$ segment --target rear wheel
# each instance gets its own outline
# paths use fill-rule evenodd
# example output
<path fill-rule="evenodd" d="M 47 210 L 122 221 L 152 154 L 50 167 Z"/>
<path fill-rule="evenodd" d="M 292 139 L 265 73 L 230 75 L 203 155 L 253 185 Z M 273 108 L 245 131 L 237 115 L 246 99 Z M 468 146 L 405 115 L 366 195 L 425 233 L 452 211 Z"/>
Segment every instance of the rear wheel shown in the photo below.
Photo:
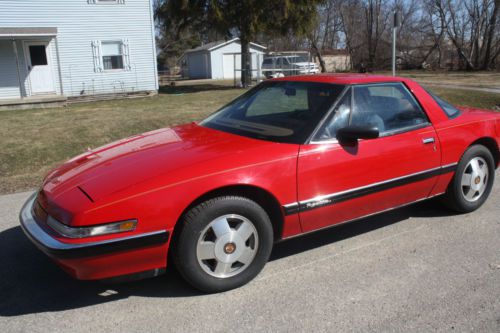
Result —
<path fill-rule="evenodd" d="M 445 202 L 448 207 L 456 211 L 464 213 L 471 212 L 479 208 L 487 199 L 491 191 L 494 182 L 495 172 L 494 158 L 489 150 L 485 147 L 481 145 L 474 145 L 467 150 L 458 164 L 456 172 L 445 196 Z"/>
<path fill-rule="evenodd" d="M 173 250 L 175 263 L 182 276 L 192 285 L 196 288 L 206 292 L 218 292 L 236 288 L 249 282 L 261 271 L 268 259 L 272 248 L 273 238 L 273 230 L 267 213 L 256 203 L 246 198 L 234 196 L 225 196 L 209 200 L 191 209 L 183 218 L 183 225 Z"/>

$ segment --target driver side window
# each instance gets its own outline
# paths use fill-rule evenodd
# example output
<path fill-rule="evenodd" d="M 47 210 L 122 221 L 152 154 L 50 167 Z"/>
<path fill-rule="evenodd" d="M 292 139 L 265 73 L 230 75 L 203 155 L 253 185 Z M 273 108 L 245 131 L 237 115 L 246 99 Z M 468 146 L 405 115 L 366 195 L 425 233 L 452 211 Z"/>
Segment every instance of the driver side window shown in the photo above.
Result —
<path fill-rule="evenodd" d="M 427 117 L 411 94 L 402 83 L 382 83 L 384 84 L 362 85 L 353 87 L 353 109 L 350 124 L 356 126 L 370 126 L 377 127 L 381 135 L 402 131 L 421 125 L 428 123 Z"/>
<path fill-rule="evenodd" d="M 349 116 L 351 109 L 351 96 L 352 98 L 351 90 L 353 89 L 349 89 L 344 95 L 331 113 L 326 120 L 322 127 L 318 132 L 313 141 L 321 141 L 332 140 L 336 139 L 337 131 L 341 128 L 348 126 L 349 122 Z"/>
<path fill-rule="evenodd" d="M 335 140 L 339 129 L 347 126 L 370 127 L 375 127 L 379 130 L 380 136 L 393 134 L 411 130 L 419 126 L 429 124 L 428 118 L 412 95 L 402 83 L 380 83 L 382 84 L 360 85 L 354 85 L 346 92 L 324 123 L 313 139 L 314 142 L 322 141 Z"/>

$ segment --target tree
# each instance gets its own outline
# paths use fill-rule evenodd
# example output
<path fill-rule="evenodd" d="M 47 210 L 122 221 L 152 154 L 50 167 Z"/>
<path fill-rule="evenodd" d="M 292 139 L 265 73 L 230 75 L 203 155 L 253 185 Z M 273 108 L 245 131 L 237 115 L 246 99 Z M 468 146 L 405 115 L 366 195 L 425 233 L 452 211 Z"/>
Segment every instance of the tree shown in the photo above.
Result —
<path fill-rule="evenodd" d="M 472 70 L 481 69 L 489 69 L 493 64 L 500 50 L 500 42 L 498 38 L 498 32 L 499 28 L 498 21 L 500 0 L 435 0 L 435 7 L 440 17 L 441 23 L 445 28 L 448 38 L 450 39 L 466 69 Z"/>
<path fill-rule="evenodd" d="M 156 12 L 158 20 L 177 27 L 179 33 L 184 30 L 194 26 L 209 27 L 218 31 L 229 37 L 239 36 L 241 45 L 241 54 L 242 82 L 243 86 L 248 86 L 251 82 L 251 69 L 250 44 L 261 32 L 270 35 L 285 35 L 291 32 L 298 35 L 305 35 L 311 31 L 315 20 L 317 5 L 323 2 L 323 0 L 299 0 L 295 1 L 285 0 L 235 0 L 163 0 Z"/>
<path fill-rule="evenodd" d="M 402 13 L 403 25 L 398 31 L 398 57 L 406 68 L 420 68 L 432 64 L 440 69 L 443 63 L 453 68 L 464 69 L 491 69 L 497 66 L 500 53 L 500 0 L 394 0 L 390 1 L 374 0 L 328 0 L 334 4 L 334 14 L 340 18 L 341 25 L 339 34 L 351 56 L 352 62 L 359 67 L 363 64 L 370 68 L 387 68 L 390 55 L 392 12 L 396 9 Z M 321 32 L 328 28 L 328 24 L 320 20 L 321 26 L 315 29 Z"/>
<path fill-rule="evenodd" d="M 308 38 L 311 46 L 312 51 L 316 54 L 320 64 L 321 72 L 326 72 L 326 65 L 321 52 L 326 49 L 336 49 L 340 41 L 340 37 L 339 35 L 341 28 L 341 22 L 340 15 L 337 15 L 338 6 L 339 0 L 327 0 L 325 3 L 318 6 L 318 10 L 317 21 L 315 29 L 313 30 Z"/>

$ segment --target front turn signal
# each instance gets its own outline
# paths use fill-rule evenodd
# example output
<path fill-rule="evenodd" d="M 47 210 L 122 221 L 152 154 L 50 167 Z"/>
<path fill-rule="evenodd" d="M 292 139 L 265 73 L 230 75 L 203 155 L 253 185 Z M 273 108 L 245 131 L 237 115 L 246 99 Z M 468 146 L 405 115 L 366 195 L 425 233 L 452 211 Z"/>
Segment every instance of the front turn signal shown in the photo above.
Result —
<path fill-rule="evenodd" d="M 64 224 L 49 216 L 47 220 L 47 224 L 53 229 L 60 234 L 65 237 L 72 238 L 82 238 L 96 236 L 119 233 L 132 231 L 135 230 L 137 224 L 137 220 L 128 220 L 87 227 L 71 227 Z"/>

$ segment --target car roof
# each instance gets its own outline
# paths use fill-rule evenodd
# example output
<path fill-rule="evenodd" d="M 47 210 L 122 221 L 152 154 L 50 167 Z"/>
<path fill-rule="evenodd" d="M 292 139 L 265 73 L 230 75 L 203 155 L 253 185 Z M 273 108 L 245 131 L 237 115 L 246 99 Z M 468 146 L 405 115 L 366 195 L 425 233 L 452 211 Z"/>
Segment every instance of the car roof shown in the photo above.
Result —
<path fill-rule="evenodd" d="M 281 78 L 272 79 L 272 81 L 285 81 L 308 82 L 330 83 L 343 84 L 362 84 L 371 83 L 394 82 L 406 82 L 411 80 L 406 78 L 400 77 L 396 77 L 384 75 L 362 74 L 355 74 L 351 73 L 345 74 L 333 74 L 329 73 L 327 74 L 305 75 L 294 76 L 290 76 Z"/>

